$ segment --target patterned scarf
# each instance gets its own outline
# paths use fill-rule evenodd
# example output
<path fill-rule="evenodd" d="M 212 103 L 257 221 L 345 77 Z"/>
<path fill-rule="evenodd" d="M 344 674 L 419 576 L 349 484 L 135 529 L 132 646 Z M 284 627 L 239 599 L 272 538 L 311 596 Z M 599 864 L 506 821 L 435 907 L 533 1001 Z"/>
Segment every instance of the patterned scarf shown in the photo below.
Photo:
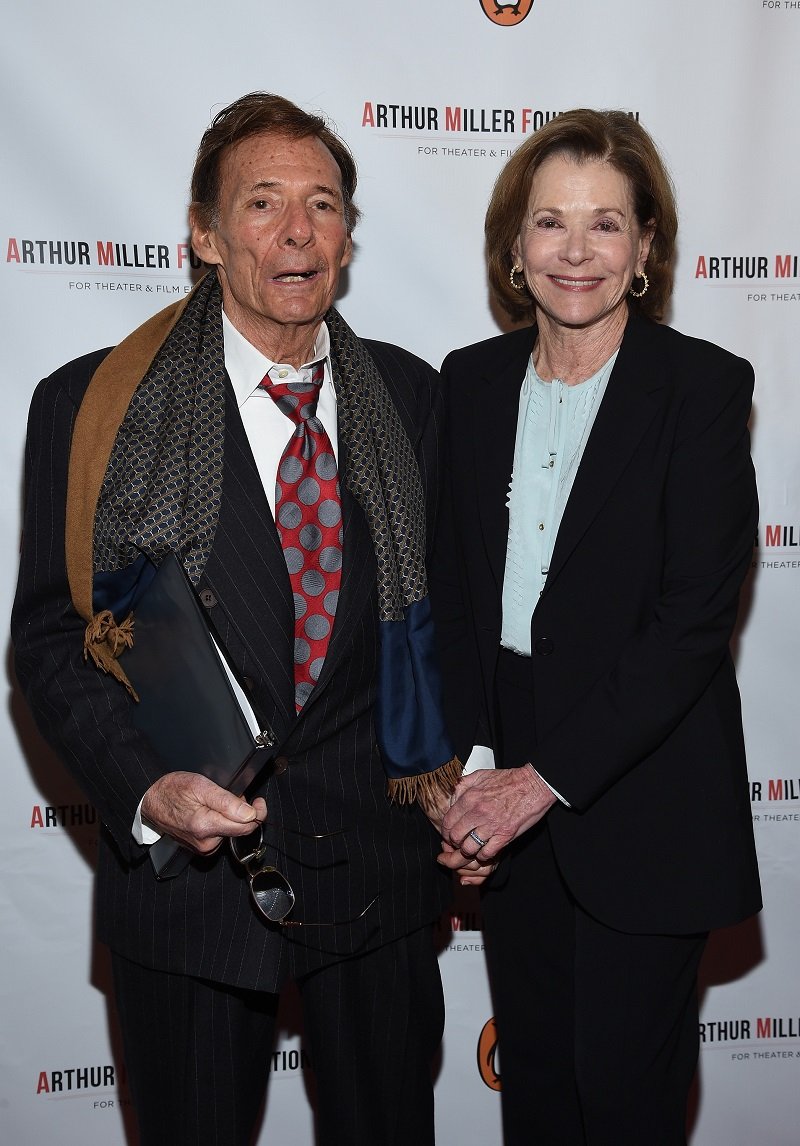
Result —
<path fill-rule="evenodd" d="M 190 581 L 197 586 L 213 545 L 221 504 L 226 376 L 221 318 L 221 292 L 215 272 L 208 273 L 186 299 L 154 316 L 108 355 L 91 380 L 76 420 L 71 451 L 67 506 L 67 565 L 74 605 L 87 622 L 84 653 L 133 691 L 117 658 L 134 640 L 134 617 L 121 607 L 96 609 L 110 574 L 119 601 L 119 584 L 145 553 L 156 565 L 170 551 L 180 552 Z M 330 334 L 332 371 L 337 396 L 338 432 L 347 449 L 343 481 L 366 513 L 377 561 L 380 638 L 381 642 L 376 710 L 376 733 L 393 798 L 403 803 L 439 790 L 450 791 L 462 770 L 443 727 L 440 680 L 436 664 L 425 568 L 425 520 L 424 495 L 417 462 L 401 420 L 370 354 L 333 307 L 324 317 Z"/>

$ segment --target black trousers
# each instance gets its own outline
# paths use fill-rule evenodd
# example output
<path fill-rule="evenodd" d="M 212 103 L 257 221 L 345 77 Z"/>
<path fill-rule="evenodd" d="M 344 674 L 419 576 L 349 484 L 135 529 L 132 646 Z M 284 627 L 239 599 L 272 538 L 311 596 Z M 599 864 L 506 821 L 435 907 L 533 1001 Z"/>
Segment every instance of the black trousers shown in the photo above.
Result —
<path fill-rule="evenodd" d="M 505 1146 L 684 1146 L 686 1106 L 699 1048 L 696 977 L 707 936 L 636 935 L 615 931 L 584 912 L 571 895 L 560 875 L 545 821 L 514 844 L 506 880 L 485 892 L 483 902 L 487 955 L 498 1033 Z M 498 680 L 498 704 L 506 762 L 526 761 L 526 715 L 530 702 L 530 682 L 526 659 L 503 653 Z"/>
<path fill-rule="evenodd" d="M 303 1007 L 305 1042 L 315 1074 L 317 1146 L 370 1146 L 414 1143 L 429 1146 L 434 1143 L 432 1062 L 441 1040 L 444 1014 L 441 980 L 429 927 L 365 954 L 341 961 L 310 974 L 298 983 Z M 128 1076 L 143 1146 L 248 1146 L 254 1140 L 258 1116 L 266 1089 L 270 1054 L 274 1043 L 278 997 L 145 968 L 113 955 L 114 981 Z"/>

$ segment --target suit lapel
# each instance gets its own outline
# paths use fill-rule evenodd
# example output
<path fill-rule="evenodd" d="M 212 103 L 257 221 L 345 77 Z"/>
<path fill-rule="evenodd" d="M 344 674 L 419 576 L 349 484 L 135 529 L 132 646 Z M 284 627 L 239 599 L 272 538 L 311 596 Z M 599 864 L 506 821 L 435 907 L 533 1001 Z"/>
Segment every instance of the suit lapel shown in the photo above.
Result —
<path fill-rule="evenodd" d="M 226 401 L 226 424 L 222 503 L 213 549 L 204 576 L 227 620 L 248 652 L 287 721 L 295 719 L 293 670 L 294 610 L 292 593 L 285 560 L 269 506 L 232 391 L 229 386 Z"/>
<path fill-rule="evenodd" d="M 213 549 L 202 579 L 217 597 L 217 604 L 251 656 L 289 727 L 297 719 L 294 703 L 294 603 L 286 563 L 272 515 L 232 391 L 228 390 L 226 405 L 226 428 L 222 507 Z M 320 678 L 301 712 L 304 717 L 323 691 L 362 616 L 375 583 L 375 565 L 371 537 L 362 511 L 348 490 L 342 488 L 343 537 L 343 563 L 340 595 L 331 639 Z M 344 472 L 344 445 L 340 440 L 339 471 Z"/>
<path fill-rule="evenodd" d="M 648 323 L 631 315 L 603 399 L 588 440 L 560 525 L 545 589 L 546 593 L 585 532 L 612 492 L 659 407 L 658 393 L 666 383 L 663 365 L 654 358 L 648 333 Z"/>

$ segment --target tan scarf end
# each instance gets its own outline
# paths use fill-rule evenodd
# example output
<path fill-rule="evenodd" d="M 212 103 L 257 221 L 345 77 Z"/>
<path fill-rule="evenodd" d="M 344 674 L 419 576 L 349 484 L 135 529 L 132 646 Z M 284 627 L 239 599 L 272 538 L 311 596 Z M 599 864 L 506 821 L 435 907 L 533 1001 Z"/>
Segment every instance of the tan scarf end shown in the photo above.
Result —
<path fill-rule="evenodd" d="M 422 774 L 394 779 L 390 778 L 387 782 L 389 798 L 399 805 L 416 802 L 435 805 L 437 797 L 450 796 L 463 773 L 463 765 L 457 756 L 435 770 Z"/>
<path fill-rule="evenodd" d="M 111 610 L 104 610 L 93 616 L 86 628 L 84 638 L 84 659 L 90 658 L 98 668 L 111 675 L 124 685 L 134 700 L 138 702 L 139 697 L 117 659 L 122 652 L 133 645 L 133 615 L 129 614 L 121 624 L 117 625 Z"/>

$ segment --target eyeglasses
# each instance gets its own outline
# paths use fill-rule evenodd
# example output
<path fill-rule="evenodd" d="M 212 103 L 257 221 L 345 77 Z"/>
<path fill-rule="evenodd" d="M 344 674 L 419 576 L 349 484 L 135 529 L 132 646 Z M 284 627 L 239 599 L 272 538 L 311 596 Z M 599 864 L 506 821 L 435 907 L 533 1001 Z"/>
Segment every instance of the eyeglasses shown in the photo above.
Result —
<path fill-rule="evenodd" d="M 265 856 L 269 847 L 281 850 L 274 844 L 269 844 L 265 838 L 265 828 L 279 828 L 303 839 L 319 841 L 329 839 L 345 833 L 348 829 L 341 829 L 327 833 L 307 834 L 272 821 L 267 824 L 261 824 L 249 835 L 242 837 L 229 837 L 229 845 L 234 858 L 245 868 L 249 876 L 251 896 L 257 908 L 268 921 L 284 927 L 334 927 L 353 923 L 363 918 L 380 897 L 378 892 L 362 911 L 349 919 L 329 922 L 310 922 L 291 920 L 287 918 L 294 907 L 296 899 L 294 891 L 286 876 L 276 867 L 266 862 Z"/>

